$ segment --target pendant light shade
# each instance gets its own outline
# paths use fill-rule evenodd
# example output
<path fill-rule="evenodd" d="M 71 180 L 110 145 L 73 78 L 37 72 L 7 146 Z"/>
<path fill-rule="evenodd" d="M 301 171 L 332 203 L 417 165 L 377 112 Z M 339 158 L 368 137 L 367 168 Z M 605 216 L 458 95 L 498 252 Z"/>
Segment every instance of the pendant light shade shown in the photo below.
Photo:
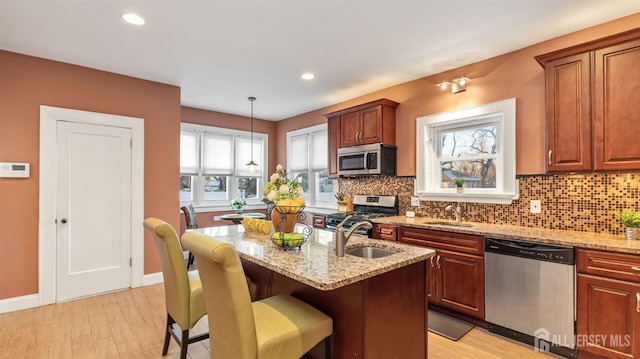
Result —
<path fill-rule="evenodd" d="M 256 97 L 248 97 L 248 99 L 251 103 L 251 142 L 250 146 L 251 152 L 251 157 L 250 162 L 246 164 L 249 168 L 250 172 L 255 172 L 258 166 L 258 164 L 254 162 L 253 157 L 253 108 L 253 104 L 256 99 Z"/>

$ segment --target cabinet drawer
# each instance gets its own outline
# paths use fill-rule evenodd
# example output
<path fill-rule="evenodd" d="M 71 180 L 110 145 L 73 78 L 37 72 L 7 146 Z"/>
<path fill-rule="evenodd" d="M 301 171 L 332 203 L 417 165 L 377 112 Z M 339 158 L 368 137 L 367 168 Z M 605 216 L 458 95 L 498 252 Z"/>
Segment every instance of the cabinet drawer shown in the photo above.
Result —
<path fill-rule="evenodd" d="M 393 225 L 377 224 L 373 224 L 372 237 L 375 239 L 381 239 L 391 241 L 397 241 L 398 237 L 398 226 Z"/>
<path fill-rule="evenodd" d="M 640 282 L 640 255 L 625 254 L 601 251 L 577 249 L 577 271 L 580 273 L 591 274 L 599 276 L 636 282 Z"/>
<path fill-rule="evenodd" d="M 399 241 L 431 248 L 448 250 L 465 253 L 483 255 L 484 251 L 484 241 L 483 237 L 472 235 L 448 232 L 428 230 L 404 227 L 401 227 L 399 233 Z"/>
<path fill-rule="evenodd" d="M 326 218 L 325 216 L 313 215 L 313 227 L 316 228 L 320 228 L 324 229 L 326 226 Z"/>

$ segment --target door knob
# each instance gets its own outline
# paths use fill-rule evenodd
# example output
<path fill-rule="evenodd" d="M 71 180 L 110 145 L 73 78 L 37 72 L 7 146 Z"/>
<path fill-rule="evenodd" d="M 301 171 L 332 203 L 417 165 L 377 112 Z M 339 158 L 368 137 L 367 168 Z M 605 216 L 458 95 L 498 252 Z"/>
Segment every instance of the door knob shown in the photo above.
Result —
<path fill-rule="evenodd" d="M 66 224 L 68 221 L 68 219 L 66 218 L 62 218 L 61 221 L 62 224 Z"/>

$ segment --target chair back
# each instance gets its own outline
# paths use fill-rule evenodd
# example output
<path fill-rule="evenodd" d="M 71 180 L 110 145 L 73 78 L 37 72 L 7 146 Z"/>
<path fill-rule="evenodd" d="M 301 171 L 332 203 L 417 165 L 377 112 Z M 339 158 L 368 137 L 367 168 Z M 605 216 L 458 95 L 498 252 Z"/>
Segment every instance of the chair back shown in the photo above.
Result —
<path fill-rule="evenodd" d="M 187 204 L 189 205 L 182 206 L 181 209 L 183 212 L 185 217 L 186 227 L 188 229 L 194 229 L 198 228 L 197 219 L 196 217 L 194 208 L 192 204 Z"/>
<path fill-rule="evenodd" d="M 195 255 L 198 265 L 204 293 L 209 323 L 211 354 L 212 358 L 256 359 L 258 351 L 258 346 L 252 304 L 243 268 L 237 253 L 232 245 L 216 240 L 201 233 L 193 232 L 187 232 L 181 237 L 184 247 Z"/>
<path fill-rule="evenodd" d="M 180 328 L 190 328 L 190 288 L 188 275 L 181 246 L 175 229 L 169 224 L 157 218 L 150 217 L 144 220 L 144 227 L 153 233 L 155 245 L 159 255 L 161 264 L 164 282 L 166 307 L 167 313 L 173 318 Z"/>

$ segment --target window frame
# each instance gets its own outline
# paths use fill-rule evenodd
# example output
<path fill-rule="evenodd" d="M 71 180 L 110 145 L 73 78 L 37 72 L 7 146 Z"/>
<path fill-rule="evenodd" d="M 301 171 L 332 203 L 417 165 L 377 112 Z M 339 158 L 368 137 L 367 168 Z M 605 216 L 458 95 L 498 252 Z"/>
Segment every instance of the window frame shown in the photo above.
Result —
<path fill-rule="evenodd" d="M 422 200 L 469 202 L 508 204 L 519 197 L 515 166 L 516 135 L 515 131 L 516 121 L 516 98 L 512 98 L 500 101 L 465 109 L 425 116 L 417 118 L 416 125 L 416 180 L 415 193 Z M 496 122 L 496 188 L 465 188 L 462 193 L 457 192 L 455 188 L 442 188 L 441 184 L 439 151 L 440 139 L 436 137 L 444 130 L 459 129 L 480 126 Z"/>
<path fill-rule="evenodd" d="M 318 201 L 317 194 L 320 185 L 318 175 L 320 171 L 311 171 L 311 158 L 313 155 L 313 150 L 312 141 L 308 141 L 308 146 L 307 154 L 309 158 L 307 162 L 307 173 L 309 180 L 309 199 L 307 202 L 307 207 L 332 209 L 336 206 L 333 200 L 327 201 Z M 328 125 L 325 123 L 287 132 L 286 137 L 287 165 L 287 172 L 292 173 L 298 173 L 302 171 L 292 171 L 290 166 L 292 162 L 291 143 L 292 138 L 307 134 L 309 137 L 314 133 L 323 131 L 326 132 L 328 138 Z M 332 182 L 333 192 L 335 195 L 337 183 L 334 179 L 328 178 Z M 326 170 L 328 176 L 328 162 Z M 328 153 L 325 154 L 328 160 Z"/>
<path fill-rule="evenodd" d="M 192 201 L 180 201 L 180 205 L 192 204 L 196 208 L 200 210 L 219 211 L 230 210 L 230 203 L 233 198 L 240 196 L 238 188 L 238 179 L 248 177 L 242 174 L 238 175 L 236 169 L 236 138 L 251 139 L 251 131 L 246 131 L 203 125 L 182 122 L 180 126 L 180 131 L 193 131 L 197 133 L 197 146 L 199 153 L 197 175 L 187 174 L 180 173 L 180 176 L 193 176 Z M 230 136 L 232 139 L 232 162 L 231 174 L 221 174 L 228 178 L 228 188 L 234 189 L 228 193 L 228 198 L 221 200 L 204 200 L 204 190 L 205 184 L 203 172 L 203 146 L 202 139 L 205 132 L 217 135 Z M 254 146 L 256 141 L 262 141 L 262 158 L 253 158 L 259 165 L 258 171 L 254 177 L 258 179 L 256 195 L 255 199 L 245 199 L 248 208 L 264 208 L 265 206 L 262 200 L 262 188 L 267 181 L 266 168 L 268 153 L 268 135 L 266 134 L 253 132 Z"/>

